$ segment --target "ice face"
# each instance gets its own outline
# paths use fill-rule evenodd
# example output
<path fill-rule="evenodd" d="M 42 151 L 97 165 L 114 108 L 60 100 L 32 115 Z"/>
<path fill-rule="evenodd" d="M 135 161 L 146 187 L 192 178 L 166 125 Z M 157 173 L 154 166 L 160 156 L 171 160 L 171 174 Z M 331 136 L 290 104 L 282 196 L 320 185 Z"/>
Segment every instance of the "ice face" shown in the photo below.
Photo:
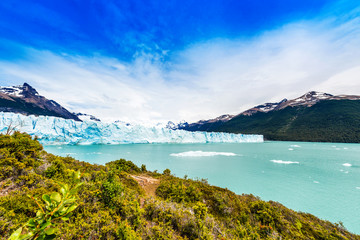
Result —
<path fill-rule="evenodd" d="M 115 144 L 138 143 L 229 143 L 252 142 L 263 142 L 263 135 L 253 135 L 235 134 L 211 132 L 191 132 L 183 130 L 172 130 L 165 127 L 156 126 L 154 127 L 147 127 L 139 125 L 128 125 L 121 123 L 105 123 L 93 121 L 86 121 L 80 122 L 69 119 L 45 116 L 27 116 L 19 114 L 0 112 L 0 133 L 5 133 L 10 125 L 17 128 L 16 130 L 27 133 L 33 136 L 37 136 L 39 141 L 43 144 Z"/>

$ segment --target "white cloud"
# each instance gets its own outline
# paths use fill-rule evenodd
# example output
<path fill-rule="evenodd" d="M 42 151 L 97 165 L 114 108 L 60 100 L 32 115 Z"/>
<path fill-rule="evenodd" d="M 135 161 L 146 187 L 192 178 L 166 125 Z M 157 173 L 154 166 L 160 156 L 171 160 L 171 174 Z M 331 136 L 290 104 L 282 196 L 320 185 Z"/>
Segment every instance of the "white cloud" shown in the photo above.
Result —
<path fill-rule="evenodd" d="M 100 56 L 93 57 L 60 55 L 47 51 L 26 48 L 27 58 L 22 60 L 0 62 L 1 84 L 14 83 L 14 79 L 20 83 L 25 81 L 34 85 L 42 95 L 55 100 L 72 110 L 94 114 L 106 120 L 143 121 L 182 120 L 194 121 L 214 117 L 227 113 L 238 113 L 254 105 L 269 101 L 278 101 L 285 97 L 290 98 L 296 97 L 310 90 L 324 91 L 335 94 L 360 94 L 360 27 L 360 21 L 356 14 L 352 13 L 352 18 L 340 24 L 338 20 L 308 21 L 292 23 L 250 39 L 218 39 L 196 44 L 180 52 L 172 53 L 172 59 L 166 63 L 162 63 L 157 56 L 142 54 L 129 64 L 116 59 Z"/>

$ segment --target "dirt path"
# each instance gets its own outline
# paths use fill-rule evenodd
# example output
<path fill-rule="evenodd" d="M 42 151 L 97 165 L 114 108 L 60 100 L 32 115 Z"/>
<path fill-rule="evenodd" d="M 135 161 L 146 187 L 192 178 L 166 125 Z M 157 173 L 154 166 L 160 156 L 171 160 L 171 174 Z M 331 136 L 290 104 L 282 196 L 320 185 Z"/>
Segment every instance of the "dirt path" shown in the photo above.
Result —
<path fill-rule="evenodd" d="M 146 176 L 142 176 L 130 175 L 133 179 L 137 181 L 142 188 L 144 189 L 145 193 L 149 196 L 155 196 L 155 192 L 160 183 L 161 182 L 157 179 L 150 177 Z"/>

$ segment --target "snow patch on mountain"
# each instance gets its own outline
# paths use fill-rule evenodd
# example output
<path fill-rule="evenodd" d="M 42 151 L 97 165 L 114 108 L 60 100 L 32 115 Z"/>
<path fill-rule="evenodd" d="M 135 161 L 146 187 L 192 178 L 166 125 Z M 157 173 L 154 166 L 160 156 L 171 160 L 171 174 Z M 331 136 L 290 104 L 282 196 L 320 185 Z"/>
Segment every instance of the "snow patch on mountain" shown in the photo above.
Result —
<path fill-rule="evenodd" d="M 98 118 L 92 115 L 87 114 L 83 113 L 72 113 L 75 115 L 81 120 L 84 121 L 96 121 L 100 122 L 101 120 Z"/>
<path fill-rule="evenodd" d="M 23 90 L 22 91 L 21 86 L 6 87 L 0 86 L 0 92 L 5 94 L 13 96 L 20 97 L 23 95 L 21 94 Z"/>
<path fill-rule="evenodd" d="M 31 92 L 33 95 L 40 96 L 36 90 L 32 88 L 29 84 L 25 83 L 23 85 L 11 86 L 0 86 L 0 93 L 3 93 L 11 96 L 20 97 L 25 97 L 25 95 L 27 92 Z"/>

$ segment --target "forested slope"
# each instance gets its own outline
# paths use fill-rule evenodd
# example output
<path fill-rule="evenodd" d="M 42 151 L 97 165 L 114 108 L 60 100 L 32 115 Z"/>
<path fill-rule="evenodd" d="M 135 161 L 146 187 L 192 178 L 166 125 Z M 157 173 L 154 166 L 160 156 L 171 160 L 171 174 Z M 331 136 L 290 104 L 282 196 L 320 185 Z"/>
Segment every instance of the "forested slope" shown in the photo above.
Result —
<path fill-rule="evenodd" d="M 360 100 L 324 100 L 310 107 L 299 106 L 295 107 L 289 107 L 279 110 L 265 113 L 258 112 L 250 116 L 240 115 L 221 125 L 221 126 L 210 129 L 210 131 L 218 131 L 249 134 L 262 134 L 268 140 L 310 141 L 327 142 L 352 142 L 356 143 L 360 142 Z"/>

